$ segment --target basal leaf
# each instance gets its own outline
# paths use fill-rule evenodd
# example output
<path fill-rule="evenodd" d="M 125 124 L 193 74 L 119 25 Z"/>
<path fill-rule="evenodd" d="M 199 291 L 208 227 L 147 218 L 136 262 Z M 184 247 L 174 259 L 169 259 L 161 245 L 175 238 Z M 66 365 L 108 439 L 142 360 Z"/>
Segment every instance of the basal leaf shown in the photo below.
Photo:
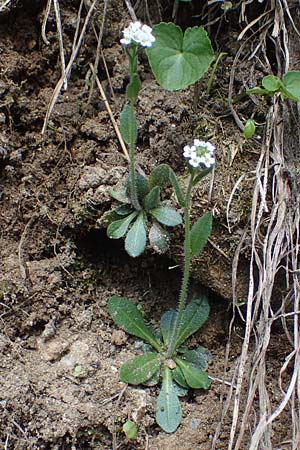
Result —
<path fill-rule="evenodd" d="M 124 363 L 121 367 L 120 372 L 120 380 L 124 382 L 129 384 L 136 385 L 141 384 L 152 378 L 155 373 L 159 370 L 161 363 L 158 358 L 158 353 L 144 353 L 146 354 L 140 355 L 129 361 Z"/>
<path fill-rule="evenodd" d="M 167 347 L 169 345 L 173 330 L 175 321 L 177 316 L 177 311 L 175 310 L 169 310 L 162 315 L 160 323 L 160 327 L 164 343 Z"/>
<path fill-rule="evenodd" d="M 181 207 L 184 207 L 185 205 L 185 201 L 184 196 L 182 191 L 175 173 L 172 169 L 170 169 L 169 174 L 169 178 L 174 190 L 178 203 Z"/>
<path fill-rule="evenodd" d="M 203 296 L 199 299 L 194 300 L 187 305 L 183 313 L 180 326 L 177 334 L 176 341 L 176 348 L 183 344 L 188 337 L 200 329 L 209 316 L 210 308 L 207 298 Z"/>
<path fill-rule="evenodd" d="M 127 204 L 129 203 L 129 199 L 127 195 L 126 190 L 123 184 L 118 184 L 120 185 L 116 185 L 115 187 L 108 190 L 109 195 L 113 198 L 121 203 Z"/>
<path fill-rule="evenodd" d="M 206 244 L 207 240 L 211 233 L 212 229 L 212 212 L 207 212 L 195 222 L 191 229 L 191 250 L 192 256 L 198 256 Z"/>
<path fill-rule="evenodd" d="M 133 212 L 133 207 L 129 204 L 124 204 L 118 207 L 114 210 L 118 216 L 126 216 Z"/>
<path fill-rule="evenodd" d="M 156 186 L 151 189 L 151 190 L 145 197 L 143 203 L 145 210 L 149 210 L 154 208 L 158 206 L 160 198 L 160 188 L 157 186 Z"/>
<path fill-rule="evenodd" d="M 125 218 L 114 221 L 109 225 L 107 229 L 107 236 L 113 239 L 118 239 L 124 236 L 126 233 L 130 224 L 138 214 L 135 210 L 133 213 L 126 217 Z"/>
<path fill-rule="evenodd" d="M 256 125 L 254 120 L 252 119 L 248 119 L 246 122 L 243 132 L 243 135 L 248 139 L 252 137 L 255 133 L 256 129 Z"/>
<path fill-rule="evenodd" d="M 139 201 L 142 203 L 144 198 L 148 193 L 149 192 L 149 188 L 147 180 L 144 176 L 137 172 L 135 174 L 135 180 L 138 197 Z M 126 194 L 130 199 L 130 177 L 128 176 L 125 181 Z"/>
<path fill-rule="evenodd" d="M 131 257 L 136 257 L 140 255 L 144 252 L 146 245 L 146 231 L 144 221 L 144 214 L 142 211 L 138 216 L 134 223 L 128 232 L 125 241 L 125 249 Z"/>
<path fill-rule="evenodd" d="M 186 351 L 181 355 L 181 359 L 183 359 L 193 364 L 197 367 L 202 370 L 207 368 L 208 364 L 212 359 L 212 355 L 210 351 L 207 349 L 203 347 L 200 346 L 195 349 Z"/>
<path fill-rule="evenodd" d="M 151 227 L 149 233 L 149 238 L 150 246 L 158 253 L 164 253 L 168 250 L 170 241 L 170 237 L 168 232 L 164 229 L 156 222 L 154 222 Z"/>
<path fill-rule="evenodd" d="M 175 382 L 180 386 L 184 388 L 189 388 L 189 386 L 186 381 L 181 368 L 180 368 L 178 364 L 177 364 L 175 369 L 172 370 L 172 377 Z"/>
<path fill-rule="evenodd" d="M 156 186 L 161 187 L 159 188 L 163 187 L 168 180 L 169 178 L 169 173 L 170 167 L 166 164 L 161 164 L 153 169 L 148 179 L 148 184 L 150 189 L 154 188 Z"/>
<path fill-rule="evenodd" d="M 182 415 L 181 407 L 176 390 L 174 384 L 172 380 L 171 371 L 169 368 L 165 368 L 164 370 L 162 386 L 160 393 L 157 400 L 156 409 L 156 420 L 158 424 L 165 432 L 169 433 L 173 433 L 178 427 L 181 421 Z"/>
<path fill-rule="evenodd" d="M 191 363 L 176 357 L 175 361 L 180 368 L 188 386 L 195 389 L 207 389 L 211 386 L 211 381 L 207 373 L 203 371 Z"/>
<path fill-rule="evenodd" d="M 281 82 L 279 78 L 273 75 L 267 75 L 269 76 L 265 76 L 262 80 L 262 86 L 267 90 L 273 92 L 275 92 L 279 90 L 281 86 Z"/>
<path fill-rule="evenodd" d="M 136 119 L 134 110 L 129 104 L 125 105 L 121 113 L 120 118 L 120 129 L 122 137 L 125 143 L 130 146 L 131 144 L 135 144 L 137 139 L 137 130 Z"/>
<path fill-rule="evenodd" d="M 208 36 L 205 30 L 201 27 L 188 28 L 183 35 L 181 28 L 173 23 L 165 23 L 163 22 L 153 27 L 153 33 L 156 39 L 154 44 L 147 51 L 149 62 L 157 82 L 164 88 L 172 91 L 182 89 L 196 82 L 204 75 L 212 61 L 214 53 Z"/>
<path fill-rule="evenodd" d="M 111 317 L 114 322 L 121 328 L 128 333 L 135 336 L 140 338 L 147 342 L 154 348 L 158 351 L 160 350 L 161 346 L 144 322 L 143 318 L 137 307 L 128 299 L 123 297 L 113 296 L 108 301 L 108 310 Z"/>
<path fill-rule="evenodd" d="M 300 71 L 288 71 L 283 77 L 282 81 L 284 89 L 284 94 L 288 93 L 290 98 L 296 101 L 300 101 Z"/>
<path fill-rule="evenodd" d="M 180 214 L 176 211 L 173 209 L 169 207 L 165 207 L 161 206 L 162 207 L 155 208 L 149 211 L 151 214 L 156 220 L 164 225 L 170 226 L 174 226 L 178 225 L 182 223 L 182 219 Z"/>

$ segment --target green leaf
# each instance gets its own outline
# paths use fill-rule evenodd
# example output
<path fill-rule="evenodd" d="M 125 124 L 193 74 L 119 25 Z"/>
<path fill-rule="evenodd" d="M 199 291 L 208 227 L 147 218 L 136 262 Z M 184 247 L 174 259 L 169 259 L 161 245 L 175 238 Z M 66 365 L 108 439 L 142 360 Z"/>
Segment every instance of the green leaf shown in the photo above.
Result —
<path fill-rule="evenodd" d="M 156 420 L 158 424 L 165 432 L 169 433 L 173 433 L 178 427 L 181 421 L 182 415 L 181 407 L 174 384 L 172 380 L 171 372 L 169 368 L 165 368 L 163 376 L 162 388 L 158 397 L 156 407 Z"/>
<path fill-rule="evenodd" d="M 212 229 L 212 212 L 207 212 L 195 222 L 191 229 L 191 252 L 192 256 L 198 256 L 206 244 L 207 240 L 211 233 Z"/>
<path fill-rule="evenodd" d="M 172 169 L 170 169 L 169 174 L 169 178 L 174 190 L 178 203 L 181 207 L 185 207 L 185 201 L 184 196 L 182 191 L 175 173 Z"/>
<path fill-rule="evenodd" d="M 300 71 L 289 71 L 284 75 L 282 80 L 284 89 L 284 93 L 287 97 L 289 93 L 289 98 L 296 101 L 300 101 Z"/>
<path fill-rule="evenodd" d="M 135 75 L 134 73 L 130 82 L 127 86 L 126 90 L 126 94 L 129 100 L 130 99 L 134 103 L 138 95 L 139 91 L 141 87 L 141 82 L 138 74 L 136 72 Z"/>
<path fill-rule="evenodd" d="M 122 137 L 124 141 L 128 146 L 133 145 L 136 143 L 137 137 L 137 127 L 136 123 L 135 112 L 133 108 L 129 105 L 125 105 L 121 113 L 120 118 L 120 129 Z"/>
<path fill-rule="evenodd" d="M 146 211 L 147 210 L 152 209 L 158 206 L 160 199 L 160 188 L 157 186 L 156 186 L 151 189 L 151 190 L 145 197 L 143 203 L 143 205 Z"/>
<path fill-rule="evenodd" d="M 114 210 L 117 215 L 122 216 L 126 216 L 130 214 L 133 210 L 132 206 L 129 204 L 125 204 L 118 207 Z"/>
<path fill-rule="evenodd" d="M 130 224 L 138 214 L 136 211 L 135 211 L 125 218 L 114 221 L 108 226 L 107 231 L 107 235 L 112 239 L 118 239 L 124 236 L 126 233 Z"/>
<path fill-rule="evenodd" d="M 243 132 L 243 134 L 247 139 L 253 137 L 253 136 L 255 133 L 256 129 L 256 125 L 254 120 L 252 119 L 248 119 L 246 122 Z"/>
<path fill-rule="evenodd" d="M 164 225 L 170 226 L 174 226 L 178 225 L 182 223 L 182 219 L 180 214 L 176 211 L 173 209 L 169 207 L 164 207 L 160 206 L 162 207 L 155 208 L 148 212 L 152 213 L 151 214 L 156 220 Z"/>
<path fill-rule="evenodd" d="M 210 168 L 202 170 L 199 174 L 196 175 L 193 181 L 193 186 L 195 186 L 206 176 L 212 171 L 213 167 L 210 167 Z"/>
<path fill-rule="evenodd" d="M 164 253 L 168 250 L 170 241 L 170 237 L 168 232 L 164 229 L 156 222 L 154 222 L 151 227 L 149 233 L 149 238 L 150 246 L 158 253 Z"/>
<path fill-rule="evenodd" d="M 121 328 L 128 333 L 135 336 L 140 338 L 149 343 L 152 347 L 158 351 L 161 349 L 161 346 L 147 326 L 145 324 L 142 316 L 138 309 L 129 299 L 116 296 L 112 296 L 108 301 L 108 310 L 111 317 L 114 322 Z"/>
<path fill-rule="evenodd" d="M 120 381 L 130 384 L 135 385 L 141 384 L 152 378 L 155 373 L 159 370 L 161 363 L 158 358 L 158 353 L 147 353 L 138 356 L 122 365 L 120 371 Z"/>
<path fill-rule="evenodd" d="M 189 386 L 186 381 L 182 370 L 179 366 L 180 365 L 176 365 L 176 368 L 172 370 L 172 377 L 175 382 L 179 385 L 184 388 L 189 388 Z"/>
<path fill-rule="evenodd" d="M 163 187 L 169 179 L 169 173 L 170 167 L 166 164 L 162 164 L 154 168 L 149 176 L 148 181 L 149 188 L 151 189 L 156 186 L 161 187 Z"/>
<path fill-rule="evenodd" d="M 273 95 L 273 93 L 265 89 L 258 87 L 253 88 L 248 90 L 246 90 L 246 92 L 248 95 L 252 94 L 269 95 Z"/>
<path fill-rule="evenodd" d="M 203 296 L 199 299 L 194 300 L 186 306 L 182 316 L 180 327 L 177 334 L 175 348 L 178 348 L 182 344 L 183 344 L 188 337 L 200 329 L 209 316 L 210 308 L 207 298 Z"/>
<path fill-rule="evenodd" d="M 137 172 L 135 174 L 135 179 L 138 197 L 139 201 L 142 203 L 144 198 L 148 193 L 149 192 L 149 188 L 147 180 L 144 176 Z M 126 194 L 130 199 L 130 176 L 128 176 L 125 181 Z"/>
<path fill-rule="evenodd" d="M 175 362 L 180 368 L 188 386 L 195 389 L 207 389 L 211 386 L 211 381 L 207 373 L 203 371 L 191 363 L 186 361 L 179 358 L 175 358 Z"/>
<path fill-rule="evenodd" d="M 127 234 L 125 241 L 125 249 L 128 254 L 132 257 L 136 257 L 140 255 L 144 252 L 146 245 L 146 231 L 144 221 L 144 214 L 142 211 L 138 216 L 136 220 Z"/>
<path fill-rule="evenodd" d="M 177 311 L 173 310 L 169 310 L 162 315 L 160 323 L 160 327 L 164 343 L 167 347 L 169 345 L 173 330 L 175 321 L 177 316 Z"/>
<path fill-rule="evenodd" d="M 269 76 L 265 76 L 262 80 L 262 87 L 271 92 L 275 92 L 279 90 L 281 86 L 281 82 L 279 78 L 273 75 L 267 75 Z"/>
<path fill-rule="evenodd" d="M 153 33 L 156 39 L 155 43 L 151 47 L 147 49 L 147 54 L 151 68 L 158 83 L 165 89 L 173 91 L 185 88 L 199 80 L 208 69 L 213 59 L 214 54 L 210 40 L 205 30 L 201 27 L 188 28 L 183 35 L 181 28 L 173 23 L 165 23 L 163 22 L 153 27 Z"/>
<path fill-rule="evenodd" d="M 125 433 L 127 439 L 135 439 L 138 433 L 138 430 L 136 425 L 133 421 L 129 420 L 127 420 L 124 424 L 122 428 L 124 433 Z"/>
<path fill-rule="evenodd" d="M 212 359 L 212 355 L 210 351 L 207 349 L 203 347 L 200 346 L 195 349 L 191 350 L 188 350 L 183 353 L 181 357 L 185 360 L 193 364 L 197 367 L 202 370 L 207 368 L 208 364 Z"/>
<path fill-rule="evenodd" d="M 113 188 L 108 189 L 108 192 L 110 196 L 121 203 L 128 204 L 130 201 L 127 195 L 126 190 L 123 184 L 121 185 L 117 185 Z"/>

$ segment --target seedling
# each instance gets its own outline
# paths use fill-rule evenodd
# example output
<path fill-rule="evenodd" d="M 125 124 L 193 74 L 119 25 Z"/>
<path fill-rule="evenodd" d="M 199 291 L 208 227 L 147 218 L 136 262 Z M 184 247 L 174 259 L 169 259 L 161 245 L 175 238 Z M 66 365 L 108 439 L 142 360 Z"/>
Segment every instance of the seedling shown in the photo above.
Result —
<path fill-rule="evenodd" d="M 167 251 L 169 245 L 170 237 L 166 227 L 173 227 L 182 223 L 182 219 L 179 213 L 170 206 L 170 202 L 161 202 L 161 194 L 167 183 L 173 179 L 174 175 L 169 167 L 165 164 L 156 167 L 147 178 L 136 171 L 135 162 L 135 153 L 138 134 L 135 110 L 135 103 L 141 87 L 141 82 L 138 72 L 138 55 L 146 47 L 149 62 L 157 82 L 164 88 L 170 90 L 182 89 L 199 80 L 207 70 L 213 59 L 213 52 L 209 38 L 203 28 L 197 27 L 187 29 L 183 35 L 181 28 L 171 23 L 161 23 L 152 28 L 137 22 L 132 22 L 123 32 L 122 44 L 128 57 L 130 81 L 126 89 L 127 102 L 120 115 L 120 130 L 125 143 L 129 149 L 129 175 L 124 184 L 110 190 L 110 194 L 118 203 L 117 207 L 103 218 L 102 222 L 108 225 L 106 234 L 113 239 L 125 238 L 125 249 L 130 256 L 136 257 L 143 253 L 146 247 L 148 234 L 150 246 L 160 253 Z"/>
<path fill-rule="evenodd" d="M 206 389 L 210 387 L 211 381 L 206 371 L 207 365 L 211 358 L 210 352 L 201 346 L 190 351 L 185 345 L 187 339 L 201 328 L 208 317 L 210 308 L 207 298 L 203 296 L 192 301 L 186 305 L 191 262 L 193 257 L 197 257 L 205 245 L 212 229 L 212 214 L 209 212 L 200 217 L 191 227 L 190 220 L 191 196 L 192 190 L 211 170 L 214 165 L 214 145 L 195 139 L 192 146 L 184 146 L 183 155 L 187 162 L 189 173 L 189 183 L 184 193 L 174 172 L 170 168 L 169 176 L 179 204 L 184 209 L 184 266 L 182 283 L 177 310 L 172 309 L 163 314 L 161 318 L 159 332 L 154 332 L 146 325 L 142 316 L 137 307 L 127 298 L 115 296 L 111 297 L 108 302 L 108 310 L 114 322 L 128 333 L 144 340 L 147 344 L 144 353 L 123 364 L 120 370 L 120 378 L 123 382 L 134 385 L 144 384 L 152 386 L 161 383 L 161 389 L 156 402 L 156 421 L 164 431 L 171 433 L 175 431 L 181 422 L 182 413 L 179 396 L 186 394 L 189 388 L 198 389 Z"/>

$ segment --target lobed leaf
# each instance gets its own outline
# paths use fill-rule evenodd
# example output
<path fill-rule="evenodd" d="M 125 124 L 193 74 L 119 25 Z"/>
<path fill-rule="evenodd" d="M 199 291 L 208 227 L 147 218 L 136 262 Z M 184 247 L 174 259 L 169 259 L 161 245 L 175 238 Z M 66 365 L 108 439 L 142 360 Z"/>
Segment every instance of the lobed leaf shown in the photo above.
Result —
<path fill-rule="evenodd" d="M 128 299 L 123 297 L 113 296 L 108 301 L 108 310 L 111 317 L 114 322 L 121 328 L 128 333 L 135 336 L 140 338 L 147 342 L 154 348 L 158 351 L 160 350 L 161 346 L 155 337 L 146 325 L 140 312 L 136 306 Z"/>
<path fill-rule="evenodd" d="M 212 229 L 212 212 L 207 212 L 194 223 L 191 229 L 190 237 L 191 239 L 191 252 L 192 256 L 198 256 L 204 247 L 211 233 Z"/>
<path fill-rule="evenodd" d="M 134 385 L 138 385 L 143 383 L 152 378 L 160 368 L 161 362 L 158 358 L 158 353 L 146 353 L 138 356 L 122 365 L 120 371 L 120 380 L 123 382 Z"/>
<path fill-rule="evenodd" d="M 156 409 L 156 420 L 158 424 L 165 432 L 169 433 L 173 433 L 178 427 L 181 421 L 182 415 L 181 407 L 177 392 L 172 379 L 171 371 L 169 368 L 165 368 L 164 370 L 162 386 L 160 393 L 157 400 Z"/>
<path fill-rule="evenodd" d="M 176 338 L 176 343 L 175 348 L 177 348 L 184 343 L 187 338 L 200 329 L 209 316 L 210 308 L 207 298 L 203 296 L 199 299 L 194 300 L 186 306 L 182 316 L 181 322 Z"/>
<path fill-rule="evenodd" d="M 140 255 L 144 252 L 146 245 L 146 231 L 144 221 L 144 214 L 145 213 L 141 212 L 128 232 L 125 241 L 125 249 L 131 257 L 136 257 Z"/>
<path fill-rule="evenodd" d="M 125 218 L 114 221 L 108 226 L 107 231 L 107 235 L 112 239 L 118 239 L 124 236 L 126 233 L 130 224 L 138 214 L 136 211 L 135 211 Z"/>
<path fill-rule="evenodd" d="M 149 211 L 150 213 L 156 220 L 164 225 L 170 226 L 174 226 L 178 225 L 182 223 L 182 219 L 180 214 L 175 210 L 173 208 L 160 206 Z"/>

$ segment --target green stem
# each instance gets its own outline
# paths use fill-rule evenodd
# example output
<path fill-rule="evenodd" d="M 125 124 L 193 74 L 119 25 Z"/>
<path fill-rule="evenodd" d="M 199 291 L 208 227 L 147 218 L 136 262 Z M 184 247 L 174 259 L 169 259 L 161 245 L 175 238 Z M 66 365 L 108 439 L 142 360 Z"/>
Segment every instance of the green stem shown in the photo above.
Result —
<path fill-rule="evenodd" d="M 167 358 L 171 358 L 176 350 L 176 343 L 179 329 L 181 325 L 182 317 L 186 302 L 189 281 L 190 267 L 192 257 L 191 252 L 191 241 L 190 218 L 190 214 L 191 192 L 193 185 L 194 176 L 194 172 L 191 172 L 190 178 L 185 198 L 184 217 L 184 228 L 185 232 L 184 241 L 184 266 L 182 282 L 179 299 L 177 315 L 174 323 L 171 337 L 169 347 L 167 351 Z"/>
<path fill-rule="evenodd" d="M 131 99 L 129 99 L 130 103 L 130 131 L 129 129 L 130 137 L 129 153 L 130 191 L 130 197 L 132 204 L 136 211 L 141 211 L 142 209 L 138 198 L 136 177 L 135 164 L 135 135 L 134 137 L 135 129 L 134 131 L 135 118 L 134 101 Z M 128 52 L 129 62 L 130 84 L 137 70 L 137 53 L 138 51 L 136 46 L 133 46 L 132 51 Z"/>

